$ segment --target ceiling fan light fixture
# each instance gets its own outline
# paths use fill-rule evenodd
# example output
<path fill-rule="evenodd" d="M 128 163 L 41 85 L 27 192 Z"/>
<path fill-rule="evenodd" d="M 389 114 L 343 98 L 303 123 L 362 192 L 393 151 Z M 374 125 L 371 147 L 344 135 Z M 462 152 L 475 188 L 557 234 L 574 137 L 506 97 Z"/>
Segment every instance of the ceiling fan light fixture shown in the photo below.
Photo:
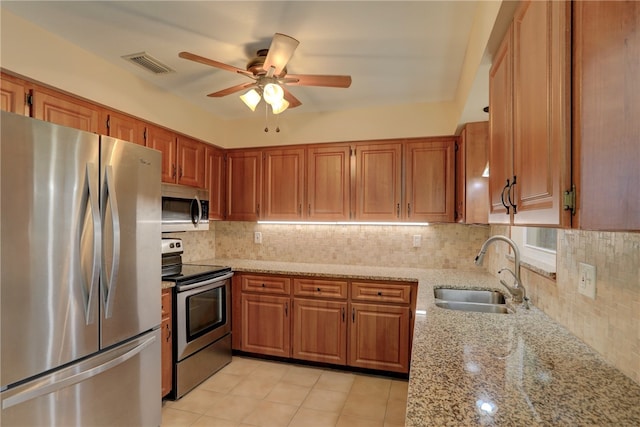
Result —
<path fill-rule="evenodd" d="M 255 111 L 256 107 L 259 103 L 261 99 L 261 98 L 260 94 L 254 89 L 252 89 L 240 96 L 240 99 L 253 111 Z"/>
<path fill-rule="evenodd" d="M 290 104 L 289 103 L 286 99 L 282 99 L 281 102 L 271 104 L 273 113 L 275 115 L 279 114 L 283 112 L 288 108 Z"/>
<path fill-rule="evenodd" d="M 269 104 L 273 106 L 282 103 L 284 97 L 284 93 L 283 89 L 278 85 L 273 83 L 269 83 L 264 86 L 263 94 L 264 100 Z"/>

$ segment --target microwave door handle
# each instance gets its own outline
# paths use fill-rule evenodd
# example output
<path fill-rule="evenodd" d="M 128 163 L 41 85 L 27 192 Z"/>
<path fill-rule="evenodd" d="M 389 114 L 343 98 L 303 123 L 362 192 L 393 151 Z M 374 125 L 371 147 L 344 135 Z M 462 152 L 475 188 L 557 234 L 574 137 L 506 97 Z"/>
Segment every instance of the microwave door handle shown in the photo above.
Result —
<path fill-rule="evenodd" d="M 113 304 L 116 289 L 119 270 L 120 254 L 120 222 L 117 198 L 114 190 L 113 175 L 113 170 L 111 165 L 107 165 L 105 173 L 105 183 L 103 201 L 103 211 L 102 216 L 104 222 L 105 219 L 106 207 L 109 203 L 111 206 L 113 229 L 113 247 L 112 252 L 113 258 L 111 268 L 110 276 L 108 280 L 104 276 L 102 281 L 103 285 L 104 295 L 105 318 L 111 318 L 113 311 Z M 103 275 L 106 275 L 106 264 L 103 269 Z"/>
<path fill-rule="evenodd" d="M 197 204 L 198 209 L 198 213 L 197 217 L 194 218 L 193 213 L 193 209 L 191 209 L 192 213 L 192 223 L 197 227 L 199 224 L 202 218 L 202 206 L 200 201 L 198 197 L 196 196 L 195 196 L 191 203 L 192 203 L 192 207 L 194 202 Z"/>

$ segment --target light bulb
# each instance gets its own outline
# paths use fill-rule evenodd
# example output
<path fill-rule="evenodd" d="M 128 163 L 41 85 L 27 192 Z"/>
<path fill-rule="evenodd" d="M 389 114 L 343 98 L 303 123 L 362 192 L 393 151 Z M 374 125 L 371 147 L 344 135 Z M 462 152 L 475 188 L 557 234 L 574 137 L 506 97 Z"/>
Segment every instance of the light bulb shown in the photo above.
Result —
<path fill-rule="evenodd" d="M 261 99 L 260 94 L 254 89 L 252 89 L 239 97 L 252 111 L 255 111 L 256 107 L 260 101 Z"/>
<path fill-rule="evenodd" d="M 287 109 L 290 104 L 289 103 L 286 99 L 283 99 L 279 102 L 273 103 L 271 104 L 273 112 L 276 115 L 281 113 Z"/>
<path fill-rule="evenodd" d="M 268 104 L 272 105 L 276 104 L 282 101 L 284 96 L 284 92 L 282 88 L 276 84 L 270 83 L 265 85 L 263 93 L 264 99 Z"/>

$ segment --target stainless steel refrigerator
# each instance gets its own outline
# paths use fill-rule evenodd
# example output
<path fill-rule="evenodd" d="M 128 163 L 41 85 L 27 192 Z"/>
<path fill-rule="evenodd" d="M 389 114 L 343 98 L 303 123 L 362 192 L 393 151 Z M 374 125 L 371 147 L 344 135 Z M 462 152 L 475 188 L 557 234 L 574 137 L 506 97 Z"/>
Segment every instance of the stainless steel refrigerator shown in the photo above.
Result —
<path fill-rule="evenodd" d="M 2 111 L 0 126 L 0 382 L 0 424 L 34 426 L 158 426 L 161 420 L 160 314 L 161 252 L 161 154 L 157 151 L 112 138 L 88 133 Z"/>

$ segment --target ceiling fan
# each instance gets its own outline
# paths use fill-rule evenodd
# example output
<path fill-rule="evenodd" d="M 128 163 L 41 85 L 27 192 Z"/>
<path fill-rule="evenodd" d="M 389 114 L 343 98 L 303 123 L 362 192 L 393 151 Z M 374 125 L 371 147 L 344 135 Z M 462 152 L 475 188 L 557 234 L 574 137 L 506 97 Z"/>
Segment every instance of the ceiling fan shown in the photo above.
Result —
<path fill-rule="evenodd" d="M 300 41 L 284 34 L 276 33 L 273 38 L 269 49 L 259 49 L 255 57 L 248 62 L 246 70 L 210 59 L 188 52 L 180 52 L 178 57 L 250 77 L 251 82 L 240 84 L 206 95 L 210 97 L 223 97 L 244 90 L 249 91 L 240 97 L 253 111 L 262 98 L 272 106 L 274 114 L 278 114 L 289 107 L 293 108 L 302 104 L 285 86 L 313 86 L 343 88 L 348 88 L 351 84 L 351 76 L 345 75 L 324 75 L 288 74 L 286 67 Z"/>

